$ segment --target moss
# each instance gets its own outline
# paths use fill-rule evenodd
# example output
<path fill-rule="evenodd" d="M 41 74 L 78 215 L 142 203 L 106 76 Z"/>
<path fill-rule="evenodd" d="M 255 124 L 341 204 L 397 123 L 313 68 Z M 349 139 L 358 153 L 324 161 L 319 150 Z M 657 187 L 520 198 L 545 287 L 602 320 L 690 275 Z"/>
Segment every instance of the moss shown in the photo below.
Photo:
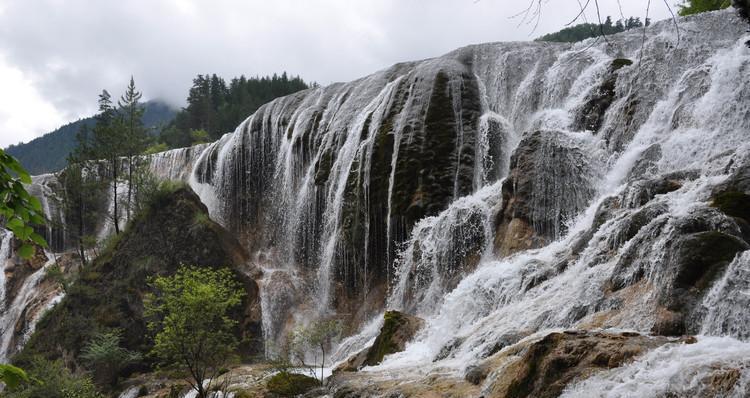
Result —
<path fill-rule="evenodd" d="M 747 249 L 748 245 L 736 237 L 715 231 L 695 233 L 683 241 L 678 254 L 678 267 L 675 282 L 676 286 L 682 288 L 696 288 L 700 290 L 707 288 L 716 277 L 734 258 L 737 253 Z"/>
<path fill-rule="evenodd" d="M 633 64 L 633 61 L 626 59 L 622 58 L 618 58 L 613 60 L 610 67 L 612 71 L 615 71 L 620 69 L 626 66 L 629 66 Z"/>
<path fill-rule="evenodd" d="M 713 196 L 712 206 L 718 209 L 729 216 L 740 218 L 750 222 L 750 195 L 745 194 L 744 192 L 736 191 L 724 191 Z"/>
<path fill-rule="evenodd" d="M 374 366 L 380 363 L 386 355 L 398 352 L 398 347 L 393 338 L 395 334 L 401 327 L 405 326 L 408 321 L 404 315 L 397 311 L 386 311 L 384 317 L 384 323 L 378 336 L 367 354 L 364 365 Z"/>
<path fill-rule="evenodd" d="M 266 387 L 273 394 L 283 397 L 291 397 L 303 394 L 314 388 L 318 387 L 320 383 L 317 379 L 303 375 L 294 373 L 280 372 L 270 378 L 267 382 Z"/>

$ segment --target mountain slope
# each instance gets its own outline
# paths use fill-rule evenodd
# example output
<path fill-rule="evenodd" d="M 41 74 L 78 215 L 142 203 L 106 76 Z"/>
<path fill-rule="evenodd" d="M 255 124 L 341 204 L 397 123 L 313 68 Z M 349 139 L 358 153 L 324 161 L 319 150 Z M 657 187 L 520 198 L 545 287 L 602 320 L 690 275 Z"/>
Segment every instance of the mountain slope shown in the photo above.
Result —
<path fill-rule="evenodd" d="M 11 146 L 7 148 L 7 152 L 18 159 L 31 174 L 35 175 L 58 171 L 65 166 L 67 156 L 76 144 L 76 134 L 83 125 L 93 126 L 94 117 L 88 117 L 65 125 L 55 130 L 29 142 Z M 174 118 L 177 111 L 165 103 L 158 100 L 152 100 L 144 104 L 145 109 L 143 117 L 143 122 L 146 128 L 152 129 L 157 133 L 161 126 L 166 124 Z"/>

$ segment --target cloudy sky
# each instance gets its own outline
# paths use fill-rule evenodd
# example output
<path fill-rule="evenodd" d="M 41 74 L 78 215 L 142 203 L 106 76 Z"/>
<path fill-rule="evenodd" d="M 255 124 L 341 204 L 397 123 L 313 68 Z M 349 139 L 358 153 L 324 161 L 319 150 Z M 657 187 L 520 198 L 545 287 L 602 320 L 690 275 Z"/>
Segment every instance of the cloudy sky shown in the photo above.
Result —
<path fill-rule="evenodd" d="M 147 99 L 162 98 L 178 107 L 182 105 L 192 78 L 199 73 L 216 73 L 227 78 L 242 74 L 252 76 L 284 71 L 324 85 L 335 81 L 348 81 L 386 67 L 396 62 L 437 56 L 466 44 L 495 41 L 526 40 L 563 28 L 578 12 L 580 0 L 543 0 L 544 6 L 537 29 L 514 15 L 524 11 L 528 2 L 515 0 L 239 0 L 235 1 L 221 0 L 0 0 L 0 147 L 32 139 L 71 121 L 94 114 L 98 92 L 105 88 L 118 97 L 132 73 Z M 600 0 L 602 15 L 620 16 L 620 7 L 624 15 L 644 16 L 647 0 L 618 0 Z M 664 19 L 670 14 L 662 2 L 655 2 L 650 12 L 653 19 Z M 593 6 L 588 13 L 589 21 L 596 18 Z"/>

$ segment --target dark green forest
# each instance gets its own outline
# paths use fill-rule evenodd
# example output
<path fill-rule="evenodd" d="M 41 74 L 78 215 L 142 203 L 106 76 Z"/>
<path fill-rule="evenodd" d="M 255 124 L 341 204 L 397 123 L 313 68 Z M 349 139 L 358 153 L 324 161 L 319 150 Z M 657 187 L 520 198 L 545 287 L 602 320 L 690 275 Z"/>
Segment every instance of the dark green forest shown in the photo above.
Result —
<path fill-rule="evenodd" d="M 603 23 L 584 23 L 569 27 L 556 32 L 539 37 L 534 41 L 559 42 L 578 42 L 589 38 L 610 35 L 626 31 L 631 29 L 643 27 L 644 23 L 639 17 L 631 17 L 613 22 L 612 18 L 608 16 Z M 651 21 L 647 18 L 645 22 L 645 26 L 649 26 Z"/>
<path fill-rule="evenodd" d="M 299 77 L 289 77 L 285 72 L 280 75 L 274 74 L 273 76 L 248 78 L 244 76 L 236 77 L 227 82 L 216 74 L 208 75 L 199 75 L 194 79 L 187 98 L 187 106 L 177 114 L 174 120 L 160 135 L 160 145 L 165 148 L 174 148 L 187 146 L 204 141 L 213 141 L 225 133 L 233 131 L 239 123 L 253 113 L 262 105 L 276 98 L 309 88 L 308 84 Z"/>

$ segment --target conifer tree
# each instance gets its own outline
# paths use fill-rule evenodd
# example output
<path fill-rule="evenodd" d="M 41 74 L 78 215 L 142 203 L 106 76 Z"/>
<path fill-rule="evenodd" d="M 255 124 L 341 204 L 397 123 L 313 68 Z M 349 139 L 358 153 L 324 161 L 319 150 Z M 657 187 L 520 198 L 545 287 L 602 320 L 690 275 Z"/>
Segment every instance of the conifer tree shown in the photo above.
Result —
<path fill-rule="evenodd" d="M 110 216 L 114 225 L 115 233 L 119 235 L 119 201 L 117 187 L 120 177 L 120 158 L 124 152 L 123 147 L 125 143 L 121 133 L 121 128 L 122 122 L 121 118 L 117 113 L 112 103 L 111 96 L 106 89 L 99 96 L 99 114 L 95 117 L 96 123 L 92 130 L 91 143 L 84 149 L 87 153 L 89 159 L 99 159 L 104 161 L 109 171 L 108 175 L 112 190 L 113 210 Z"/>
<path fill-rule="evenodd" d="M 134 188 L 134 175 L 136 172 L 136 168 L 140 167 L 140 155 L 145 151 L 149 144 L 149 136 L 143 125 L 142 116 L 144 111 L 139 102 L 142 96 L 141 92 L 137 91 L 132 75 L 129 84 L 125 92 L 118 102 L 119 110 L 119 114 L 121 122 L 119 126 L 121 130 L 117 133 L 123 141 L 122 150 L 122 154 L 127 160 L 127 202 L 126 213 L 129 220 L 132 207 L 133 192 Z"/>

